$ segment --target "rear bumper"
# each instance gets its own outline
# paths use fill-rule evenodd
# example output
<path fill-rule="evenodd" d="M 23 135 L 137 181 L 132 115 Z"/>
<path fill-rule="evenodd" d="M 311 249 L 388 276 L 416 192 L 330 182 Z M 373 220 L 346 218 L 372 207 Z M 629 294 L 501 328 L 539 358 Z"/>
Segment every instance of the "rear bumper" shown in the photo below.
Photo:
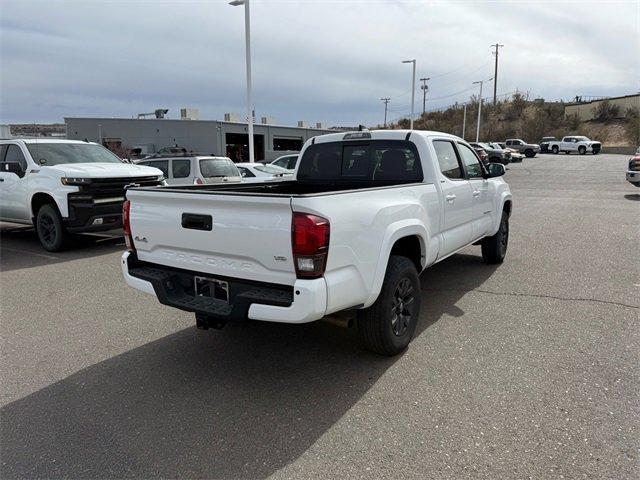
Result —
<path fill-rule="evenodd" d="M 229 283 L 230 295 L 230 302 L 204 297 L 196 296 L 194 292 L 193 279 L 199 273 L 137 261 L 136 255 L 126 251 L 122 256 L 121 263 L 124 277 L 128 285 L 144 292 L 155 295 L 161 303 L 183 310 L 205 315 L 220 321 L 230 321 L 248 319 L 288 323 L 305 323 L 317 320 L 323 317 L 326 311 L 327 295 L 326 285 L 323 278 L 312 280 L 297 280 L 293 286 L 270 285 L 238 279 L 219 277 Z"/>

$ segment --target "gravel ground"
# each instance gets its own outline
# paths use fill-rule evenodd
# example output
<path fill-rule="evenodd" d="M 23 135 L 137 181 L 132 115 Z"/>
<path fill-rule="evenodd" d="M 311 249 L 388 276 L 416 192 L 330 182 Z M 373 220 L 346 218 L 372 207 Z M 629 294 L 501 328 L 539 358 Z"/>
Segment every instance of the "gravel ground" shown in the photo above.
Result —
<path fill-rule="evenodd" d="M 114 235 L 79 236 L 73 251 L 51 254 L 39 248 L 32 230 L 9 224 L 0 224 L 1 354 L 0 460 L 2 477 L 141 478 L 502 478 L 638 478 L 640 437 L 639 238 L 640 190 L 624 181 L 627 156 L 609 155 L 590 156 L 541 155 L 510 166 L 506 176 L 514 195 L 510 245 L 505 263 L 498 267 L 484 265 L 475 246 L 427 270 L 421 277 L 424 292 L 421 323 L 408 352 L 391 360 L 366 353 L 356 343 L 351 332 L 323 323 L 300 326 L 247 323 L 230 325 L 221 331 L 196 331 L 192 315 L 160 305 L 154 298 L 125 287 L 119 268 L 122 240 Z"/>

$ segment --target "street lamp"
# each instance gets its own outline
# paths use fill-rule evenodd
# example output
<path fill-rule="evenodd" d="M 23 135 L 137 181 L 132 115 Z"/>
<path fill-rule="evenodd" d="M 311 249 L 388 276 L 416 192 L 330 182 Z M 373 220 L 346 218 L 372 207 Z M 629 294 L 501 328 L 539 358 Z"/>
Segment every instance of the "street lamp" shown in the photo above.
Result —
<path fill-rule="evenodd" d="M 252 100 L 251 62 L 250 28 L 250 0 L 234 0 L 228 3 L 233 6 L 239 6 L 244 5 L 245 9 L 245 36 L 246 58 L 247 93 L 247 115 L 249 154 L 249 162 L 253 164 L 255 160 L 254 155 L 253 129 L 254 115 Z"/>
<path fill-rule="evenodd" d="M 477 125 L 476 138 L 476 142 L 480 141 L 479 140 L 480 127 L 481 119 L 482 95 L 482 92 L 483 84 L 486 80 L 487 82 L 493 80 L 493 76 L 491 79 L 472 82 L 472 84 L 479 84 L 480 86 L 479 98 L 478 113 Z"/>
<path fill-rule="evenodd" d="M 416 69 L 416 59 L 408 60 L 402 61 L 402 63 L 412 63 L 413 65 L 412 79 L 411 102 L 411 110 L 410 127 L 411 131 L 413 129 L 414 113 L 414 103 L 415 91 Z"/>

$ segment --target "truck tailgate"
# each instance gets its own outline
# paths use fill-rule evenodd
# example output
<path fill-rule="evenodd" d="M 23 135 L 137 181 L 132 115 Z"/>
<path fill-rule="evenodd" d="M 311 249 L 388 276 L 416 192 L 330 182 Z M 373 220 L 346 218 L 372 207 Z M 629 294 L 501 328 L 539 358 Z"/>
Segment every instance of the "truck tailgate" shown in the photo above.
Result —
<path fill-rule="evenodd" d="M 130 189 L 126 197 L 131 201 L 130 216 L 131 231 L 138 258 L 144 261 L 206 274 L 288 285 L 293 285 L 296 278 L 291 249 L 291 230 L 292 214 L 290 197 L 249 196 L 224 194 L 167 192 L 160 190 Z"/>

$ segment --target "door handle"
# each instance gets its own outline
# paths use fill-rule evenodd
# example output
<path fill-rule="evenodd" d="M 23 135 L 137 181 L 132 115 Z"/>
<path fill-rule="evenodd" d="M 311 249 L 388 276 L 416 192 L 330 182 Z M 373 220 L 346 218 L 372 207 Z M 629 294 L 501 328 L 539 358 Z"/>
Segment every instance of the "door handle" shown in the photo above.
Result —
<path fill-rule="evenodd" d="M 474 190 L 472 193 L 475 198 L 479 197 L 481 193 L 479 190 Z"/>
<path fill-rule="evenodd" d="M 447 202 L 452 203 L 453 203 L 456 198 L 456 195 L 454 194 L 447 194 L 446 197 L 445 196 Z"/>

